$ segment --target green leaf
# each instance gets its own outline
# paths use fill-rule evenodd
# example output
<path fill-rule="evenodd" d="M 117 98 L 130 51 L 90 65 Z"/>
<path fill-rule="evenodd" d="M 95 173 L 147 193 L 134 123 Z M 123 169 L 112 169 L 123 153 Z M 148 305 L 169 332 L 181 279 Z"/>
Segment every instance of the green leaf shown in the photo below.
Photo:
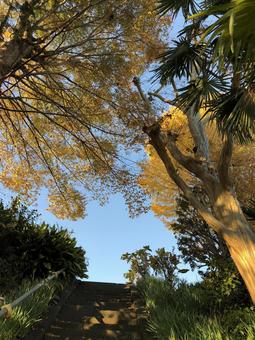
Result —
<path fill-rule="evenodd" d="M 235 95 L 230 92 L 225 94 L 223 94 L 211 103 L 211 108 L 213 113 L 213 117 L 216 119 L 219 129 L 224 133 L 230 133 L 241 143 L 250 142 L 255 132 L 255 93 L 253 89 L 249 87 L 245 89 L 241 89 Z"/>

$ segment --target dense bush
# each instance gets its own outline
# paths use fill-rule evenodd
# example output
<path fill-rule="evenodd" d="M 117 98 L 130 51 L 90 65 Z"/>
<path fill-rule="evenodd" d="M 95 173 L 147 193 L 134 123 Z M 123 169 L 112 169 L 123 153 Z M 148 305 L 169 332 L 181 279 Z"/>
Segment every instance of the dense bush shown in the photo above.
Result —
<path fill-rule="evenodd" d="M 57 271 L 61 269 L 65 269 L 65 274 L 67 278 L 79 277 L 83 278 L 86 277 L 87 267 L 85 252 L 81 247 L 77 247 L 75 239 L 70 235 L 69 231 L 43 223 L 39 224 L 36 222 L 38 217 L 35 211 L 29 211 L 25 206 L 18 203 L 18 201 L 13 201 L 10 207 L 6 207 L 0 202 L 0 240 L 1 244 L 0 251 L 0 287 L 2 292 L 12 288 L 21 283 L 23 279 L 37 279 L 46 277 L 52 271 Z"/>
<path fill-rule="evenodd" d="M 246 339 L 250 340 L 254 339 L 255 329 L 255 315 L 253 307 L 249 307 L 229 310 L 226 314 L 218 305 L 213 306 L 210 299 L 205 292 L 197 285 L 180 284 L 176 289 L 171 288 L 167 282 L 153 278 L 148 277 L 138 282 L 137 287 L 143 299 L 148 322 L 148 329 L 156 339 L 165 340 L 182 340 L 187 339 L 216 340 L 242 340 Z M 207 302 L 212 304 L 209 308 Z"/>
<path fill-rule="evenodd" d="M 199 285 L 207 294 L 213 301 L 218 303 L 221 308 L 225 310 L 230 310 L 237 307 L 243 307 L 253 305 L 245 285 L 233 262 L 230 258 L 226 258 L 228 259 L 223 259 L 221 265 L 213 270 L 207 270 L 202 276 L 202 281 Z"/>

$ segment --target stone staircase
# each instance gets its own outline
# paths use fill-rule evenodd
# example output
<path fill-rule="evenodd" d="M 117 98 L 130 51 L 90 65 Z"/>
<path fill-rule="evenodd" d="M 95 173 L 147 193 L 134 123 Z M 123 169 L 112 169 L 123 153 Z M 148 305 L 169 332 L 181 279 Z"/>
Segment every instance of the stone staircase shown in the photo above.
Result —
<path fill-rule="evenodd" d="M 138 329 L 136 311 L 134 304 L 132 300 L 130 288 L 123 284 L 102 283 L 90 282 L 77 282 L 75 287 L 67 299 L 63 304 L 56 317 L 44 336 L 44 340 L 53 340 L 57 339 L 64 340 L 79 340 L 83 339 L 90 340 L 105 340 L 109 339 L 130 340 L 141 340 L 143 337 L 138 333 Z"/>

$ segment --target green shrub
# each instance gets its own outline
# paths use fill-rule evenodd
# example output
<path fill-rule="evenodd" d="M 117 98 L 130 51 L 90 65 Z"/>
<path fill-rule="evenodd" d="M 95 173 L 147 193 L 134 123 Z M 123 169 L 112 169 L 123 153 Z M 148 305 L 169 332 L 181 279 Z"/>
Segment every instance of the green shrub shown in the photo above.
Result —
<path fill-rule="evenodd" d="M 35 211 L 29 211 L 25 206 L 20 204 L 15 200 L 10 207 L 4 207 L 3 203 L 0 203 L 0 241 L 3 246 L 0 247 L 0 287 L 2 292 L 13 289 L 25 279 L 38 279 L 46 277 L 52 271 L 65 270 L 66 278 L 71 279 L 75 277 L 86 278 L 87 264 L 84 250 L 76 245 L 76 241 L 71 235 L 68 230 L 63 229 L 43 223 L 39 224 L 36 221 L 38 216 Z"/>
<path fill-rule="evenodd" d="M 252 302 L 249 294 L 245 285 L 232 260 L 228 258 L 222 260 L 222 264 L 217 268 L 213 269 L 209 269 L 202 276 L 203 281 L 199 284 L 200 288 L 205 290 L 210 297 L 210 299 L 218 303 L 221 309 L 230 310 L 234 308 L 240 307 L 251 306 Z"/>
<path fill-rule="evenodd" d="M 139 249 L 132 253 L 126 253 L 121 256 L 121 259 L 127 261 L 125 262 L 130 263 L 130 268 L 128 272 L 123 275 L 128 281 L 132 283 L 136 282 L 140 278 L 144 278 L 148 276 L 152 276 L 164 278 L 171 286 L 175 286 L 178 282 L 177 276 L 177 272 L 184 271 L 177 268 L 180 263 L 180 257 L 174 253 L 174 248 L 172 252 L 164 250 L 166 248 L 160 248 L 155 251 L 155 254 L 152 254 L 152 251 L 149 246 L 145 246 Z"/>
<path fill-rule="evenodd" d="M 56 290 L 56 282 L 51 282 L 46 285 L 42 287 L 32 295 L 19 305 L 13 309 L 12 317 L 9 319 L 4 319 L 3 316 L 0 320 L 0 340 L 13 340 L 22 337 L 26 334 L 33 324 L 40 320 L 40 319 L 43 314 L 47 309 L 50 302 Z M 6 296 L 6 303 L 10 303 L 35 286 L 39 282 L 35 281 L 31 282 L 25 281 L 18 289 L 14 290 Z"/>
<path fill-rule="evenodd" d="M 144 302 L 148 323 L 148 329 L 156 339 L 165 340 L 182 340 L 186 339 L 211 340 L 239 340 L 244 339 L 251 340 L 255 338 L 255 314 L 253 308 L 249 308 L 237 309 L 224 313 L 224 310 L 220 310 L 218 305 L 213 306 L 212 301 L 210 306 L 207 306 L 208 298 L 205 291 L 197 285 L 188 285 L 185 283 L 180 284 L 175 290 L 165 281 L 147 277 L 146 279 L 140 280 L 137 284 L 137 288 L 141 295 Z"/>

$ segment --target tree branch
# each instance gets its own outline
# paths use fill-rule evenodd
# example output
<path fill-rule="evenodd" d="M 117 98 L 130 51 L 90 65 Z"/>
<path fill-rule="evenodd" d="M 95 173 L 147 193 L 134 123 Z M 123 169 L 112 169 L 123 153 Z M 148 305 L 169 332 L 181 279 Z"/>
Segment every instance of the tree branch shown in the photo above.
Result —
<path fill-rule="evenodd" d="M 146 106 L 147 109 L 151 109 L 151 104 L 149 100 L 142 89 L 141 85 L 140 80 L 138 77 L 134 77 L 133 80 L 133 82 L 137 89 L 143 101 Z"/>
<path fill-rule="evenodd" d="M 196 154 L 197 158 L 203 158 L 208 161 L 209 161 L 209 143 L 204 131 L 204 127 L 199 113 L 195 112 L 195 105 L 192 106 L 192 107 L 187 110 L 186 115 L 188 119 L 189 128 L 194 142 L 197 149 L 197 150 Z"/>
<path fill-rule="evenodd" d="M 155 97 L 159 99 L 163 102 L 170 105 L 176 105 L 176 103 L 174 101 L 170 100 L 167 99 L 160 95 L 159 93 L 155 92 L 148 92 L 148 95 L 152 97 Z"/>
<path fill-rule="evenodd" d="M 202 160 L 198 160 L 194 158 L 189 156 L 185 156 L 178 148 L 176 145 L 174 136 L 170 133 L 168 133 L 168 139 L 167 148 L 173 158 L 187 170 L 194 174 L 197 177 L 204 182 L 204 184 L 208 183 L 213 184 L 215 181 L 214 177 L 205 169 L 204 163 Z"/>
<path fill-rule="evenodd" d="M 195 106 L 194 104 L 191 108 L 187 109 L 185 113 L 187 117 L 190 131 L 196 148 L 197 149 L 196 154 L 196 158 L 202 158 L 209 161 L 209 144 L 208 139 L 205 134 L 204 129 L 203 123 L 201 120 L 200 114 L 194 111 Z M 156 97 L 163 102 L 169 105 L 172 105 L 182 110 L 184 109 L 178 105 L 178 100 L 171 100 L 165 98 L 157 92 L 149 92 L 148 95 L 152 97 Z M 177 99 L 178 99 L 178 94 L 177 89 L 174 82 L 172 84 Z"/>
<path fill-rule="evenodd" d="M 151 103 L 149 99 L 145 93 L 144 92 L 141 86 L 140 80 L 138 77 L 134 77 L 133 79 L 133 83 L 136 87 L 139 93 L 139 94 L 145 105 L 145 109 L 148 110 L 149 115 L 147 117 L 143 117 L 144 119 L 143 124 L 151 124 L 153 120 L 155 123 L 155 117 L 157 117 L 157 115 L 153 108 Z M 147 118 L 153 117 L 152 120 L 151 120 Z M 150 120 L 150 123 L 149 122 Z"/>
<path fill-rule="evenodd" d="M 179 175 L 176 170 L 169 155 L 165 144 L 162 140 L 160 128 L 160 125 L 157 123 L 149 127 L 144 127 L 144 131 L 150 138 L 150 143 L 152 144 L 163 163 L 169 176 L 182 191 L 184 195 L 189 201 L 193 207 L 197 209 L 198 212 L 207 223 L 217 232 L 221 232 L 223 226 L 221 222 L 215 218 L 211 212 L 197 199 L 192 191 L 189 187 Z"/>

